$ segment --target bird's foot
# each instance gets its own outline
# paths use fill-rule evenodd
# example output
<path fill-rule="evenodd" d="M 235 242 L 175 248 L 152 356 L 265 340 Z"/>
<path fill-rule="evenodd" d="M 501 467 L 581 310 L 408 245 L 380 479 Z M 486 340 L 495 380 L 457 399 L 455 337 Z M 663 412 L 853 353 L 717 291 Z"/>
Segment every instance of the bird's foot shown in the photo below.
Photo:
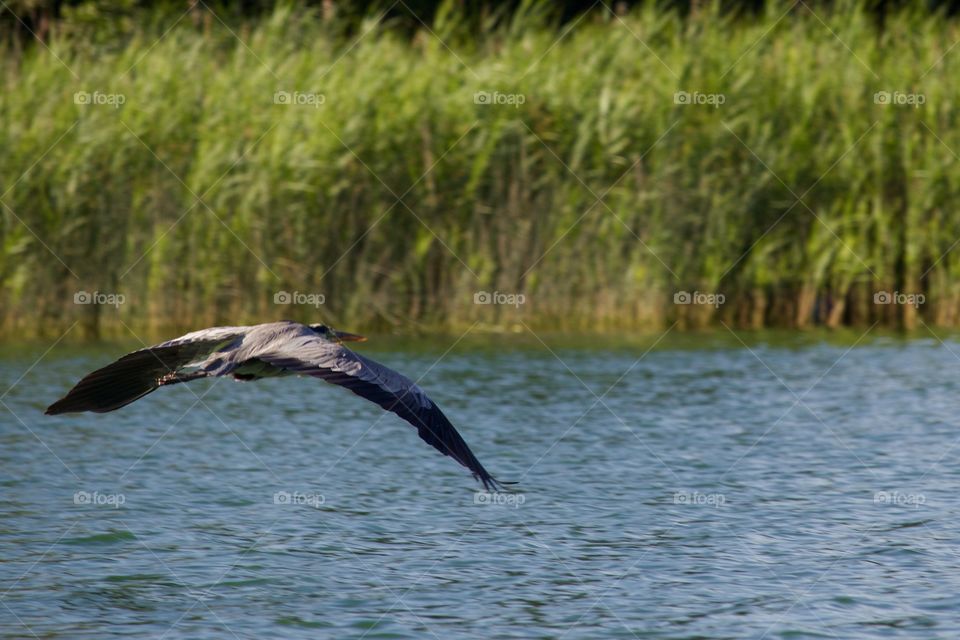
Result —
<path fill-rule="evenodd" d="M 189 373 L 180 373 L 173 371 L 159 378 L 157 382 L 159 386 L 164 386 L 191 381 L 200 378 L 207 377 L 207 373 L 200 371 Z"/>

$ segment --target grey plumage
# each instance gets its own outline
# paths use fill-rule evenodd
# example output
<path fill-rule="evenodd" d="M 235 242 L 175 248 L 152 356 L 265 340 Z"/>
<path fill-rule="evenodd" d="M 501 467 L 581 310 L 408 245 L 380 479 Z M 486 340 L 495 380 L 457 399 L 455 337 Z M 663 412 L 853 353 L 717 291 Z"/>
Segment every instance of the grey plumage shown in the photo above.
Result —
<path fill-rule="evenodd" d="M 309 375 L 346 388 L 396 414 L 417 428 L 419 436 L 427 443 L 465 466 L 489 490 L 501 489 L 502 485 L 484 469 L 448 419 L 419 386 L 404 376 L 343 346 L 342 341 L 361 337 L 333 330 L 323 325 L 307 325 L 291 322 L 277 322 L 250 326 L 208 328 L 128 354 L 115 362 L 86 376 L 63 398 L 48 407 L 47 415 L 82 411 L 105 412 L 116 410 L 163 386 L 205 377 L 230 375 L 239 380 L 254 380 L 266 377 L 290 375 Z"/>

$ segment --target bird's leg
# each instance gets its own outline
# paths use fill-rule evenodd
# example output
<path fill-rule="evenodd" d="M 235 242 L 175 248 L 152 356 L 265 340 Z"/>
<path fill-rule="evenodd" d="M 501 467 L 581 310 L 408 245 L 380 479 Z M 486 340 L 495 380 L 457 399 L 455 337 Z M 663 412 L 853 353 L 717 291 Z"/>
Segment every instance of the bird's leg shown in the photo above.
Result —
<path fill-rule="evenodd" d="M 207 377 L 207 373 L 203 371 L 198 371 L 190 373 L 180 373 L 173 371 L 159 378 L 157 382 L 159 386 L 164 386 L 191 381 L 200 378 Z"/>

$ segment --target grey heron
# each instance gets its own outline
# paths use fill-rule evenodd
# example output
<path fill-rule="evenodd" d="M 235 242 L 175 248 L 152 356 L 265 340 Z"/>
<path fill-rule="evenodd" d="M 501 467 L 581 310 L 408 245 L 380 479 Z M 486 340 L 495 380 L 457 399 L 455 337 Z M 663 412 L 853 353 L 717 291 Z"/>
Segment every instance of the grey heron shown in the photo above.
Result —
<path fill-rule="evenodd" d="M 207 377 L 230 376 L 237 380 L 250 381 L 273 376 L 308 375 L 345 388 L 395 414 L 416 427 L 420 438 L 471 471 L 487 490 L 500 490 L 504 487 L 482 466 L 450 421 L 418 385 L 406 377 L 343 346 L 342 342 L 366 340 L 362 336 L 334 330 L 323 324 L 306 325 L 287 321 L 247 326 L 207 328 L 127 354 L 111 364 L 86 375 L 62 398 L 45 409 L 48 415 L 87 411 L 102 413 L 122 408 L 161 387 Z"/>

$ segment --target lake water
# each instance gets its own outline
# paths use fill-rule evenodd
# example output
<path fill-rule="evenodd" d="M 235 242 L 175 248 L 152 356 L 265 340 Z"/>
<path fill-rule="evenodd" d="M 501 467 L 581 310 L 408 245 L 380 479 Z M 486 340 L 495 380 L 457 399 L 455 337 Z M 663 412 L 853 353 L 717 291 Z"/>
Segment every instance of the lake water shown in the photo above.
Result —
<path fill-rule="evenodd" d="M 960 638 L 960 342 L 871 336 L 797 337 L 743 336 L 750 348 L 722 332 L 706 339 L 672 335 L 647 354 L 648 342 L 625 344 L 498 338 L 461 341 L 410 344 L 384 340 L 363 344 L 363 351 L 421 381 L 491 472 L 519 483 L 516 496 L 480 495 L 470 474 L 420 441 L 404 422 L 343 390 L 309 379 L 201 382 L 167 388 L 113 414 L 45 417 L 41 411 L 87 372 L 124 353 L 124 347 L 57 347 L 36 363 L 49 345 L 3 351 L 0 362 L 0 554 L 0 636 L 16 638 L 270 638 Z"/>

